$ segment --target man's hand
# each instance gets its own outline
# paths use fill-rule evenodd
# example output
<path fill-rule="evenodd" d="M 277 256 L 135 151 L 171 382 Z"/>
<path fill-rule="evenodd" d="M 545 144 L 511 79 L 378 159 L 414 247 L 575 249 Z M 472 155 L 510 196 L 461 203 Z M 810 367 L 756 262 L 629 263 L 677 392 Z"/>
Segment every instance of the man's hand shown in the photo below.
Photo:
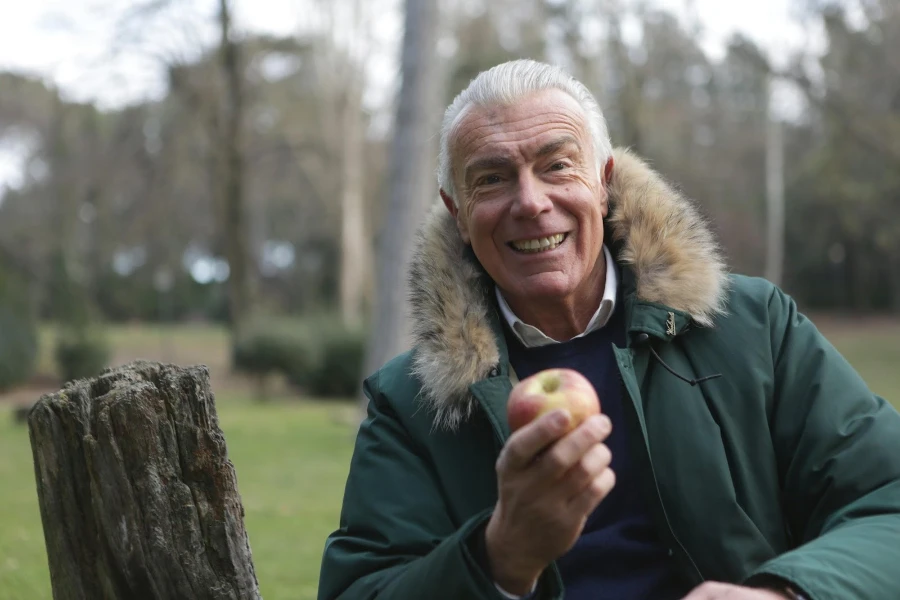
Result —
<path fill-rule="evenodd" d="M 696 588 L 687 596 L 682 600 L 784 600 L 790 597 L 785 594 L 771 590 L 742 587 L 723 583 L 711 582 L 707 582 Z"/>
<path fill-rule="evenodd" d="M 571 417 L 567 411 L 554 411 L 517 430 L 509 439 L 496 464 L 499 491 L 497 504 L 485 532 L 487 553 L 492 577 L 506 591 L 516 594 L 527 594 L 546 566 L 570 549 L 578 538 L 589 515 L 615 485 L 615 476 L 610 468 L 611 452 L 603 442 L 611 432 L 611 423 L 605 415 L 593 415 L 568 434 L 563 433 L 568 429 Z"/>

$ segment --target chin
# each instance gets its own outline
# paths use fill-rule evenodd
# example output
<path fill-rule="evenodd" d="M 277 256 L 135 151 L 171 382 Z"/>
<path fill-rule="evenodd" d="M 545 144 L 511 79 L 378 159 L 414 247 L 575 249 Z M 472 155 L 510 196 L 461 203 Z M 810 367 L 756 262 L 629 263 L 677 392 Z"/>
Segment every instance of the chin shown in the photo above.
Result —
<path fill-rule="evenodd" d="M 547 273 L 527 277 L 519 278 L 511 288 L 520 297 L 532 299 L 553 299 L 564 298 L 574 293 L 569 278 L 560 273 Z"/>

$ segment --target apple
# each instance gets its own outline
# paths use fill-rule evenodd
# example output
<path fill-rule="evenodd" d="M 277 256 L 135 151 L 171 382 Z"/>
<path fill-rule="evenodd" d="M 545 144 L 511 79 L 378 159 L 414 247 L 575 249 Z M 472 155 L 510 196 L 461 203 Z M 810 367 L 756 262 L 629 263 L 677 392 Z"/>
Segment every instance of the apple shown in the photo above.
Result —
<path fill-rule="evenodd" d="M 541 371 L 517 383 L 510 394 L 507 404 L 507 415 L 510 431 L 514 432 L 542 415 L 557 409 L 567 409 L 571 415 L 570 430 L 575 428 L 588 417 L 600 413 L 600 403 L 597 393 L 588 379 L 575 370 L 564 368 L 556 368 Z"/>

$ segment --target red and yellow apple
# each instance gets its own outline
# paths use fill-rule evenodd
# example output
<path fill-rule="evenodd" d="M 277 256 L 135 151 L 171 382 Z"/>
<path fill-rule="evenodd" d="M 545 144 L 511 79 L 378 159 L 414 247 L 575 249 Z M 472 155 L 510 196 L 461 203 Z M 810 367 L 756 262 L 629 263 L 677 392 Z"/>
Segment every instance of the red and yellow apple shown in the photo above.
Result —
<path fill-rule="evenodd" d="M 575 370 L 563 368 L 542 370 L 519 382 L 514 386 L 507 403 L 507 415 L 510 431 L 514 432 L 542 415 L 557 409 L 566 409 L 571 415 L 570 430 L 575 428 L 588 417 L 600 413 L 600 403 L 597 393 L 588 379 Z"/>

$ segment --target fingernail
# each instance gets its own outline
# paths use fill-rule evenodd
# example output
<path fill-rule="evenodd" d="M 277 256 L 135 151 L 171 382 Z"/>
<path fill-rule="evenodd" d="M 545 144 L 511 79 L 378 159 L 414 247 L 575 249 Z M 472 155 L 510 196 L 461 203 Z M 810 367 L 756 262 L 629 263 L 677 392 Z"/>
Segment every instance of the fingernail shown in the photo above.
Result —
<path fill-rule="evenodd" d="M 561 429 L 569 425 L 571 419 L 570 414 L 567 410 L 559 410 L 554 413 L 552 424 L 558 429 Z"/>
<path fill-rule="evenodd" d="M 601 433 L 606 434 L 610 432 L 612 427 L 611 419 L 605 415 L 601 415 L 599 422 Z"/>

